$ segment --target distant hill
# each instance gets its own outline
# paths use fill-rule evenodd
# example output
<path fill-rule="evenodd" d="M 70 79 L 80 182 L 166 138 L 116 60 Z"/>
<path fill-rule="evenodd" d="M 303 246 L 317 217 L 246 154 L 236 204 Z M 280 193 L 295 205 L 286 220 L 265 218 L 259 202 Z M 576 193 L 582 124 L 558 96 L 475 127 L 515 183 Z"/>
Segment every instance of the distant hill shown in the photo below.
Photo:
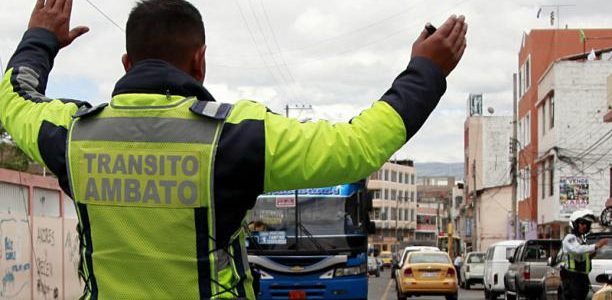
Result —
<path fill-rule="evenodd" d="M 463 180 L 464 176 L 464 163 L 447 163 L 429 162 L 427 163 L 415 163 L 416 172 L 418 177 L 425 176 L 454 176 L 458 180 Z"/>

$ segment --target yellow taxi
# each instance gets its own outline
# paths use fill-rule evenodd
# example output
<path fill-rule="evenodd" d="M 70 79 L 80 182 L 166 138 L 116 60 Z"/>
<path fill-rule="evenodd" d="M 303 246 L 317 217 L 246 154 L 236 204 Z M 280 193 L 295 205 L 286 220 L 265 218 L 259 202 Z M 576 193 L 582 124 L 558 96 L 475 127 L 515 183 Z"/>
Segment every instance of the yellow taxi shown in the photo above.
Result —
<path fill-rule="evenodd" d="M 448 299 L 456 300 L 458 296 L 458 284 L 456 271 L 448 254 L 444 252 L 426 252 L 415 252 L 409 253 L 404 264 L 398 273 L 399 277 L 397 281 L 397 298 L 403 300 L 410 296 L 427 295 L 444 295 Z"/>
<path fill-rule="evenodd" d="M 596 281 L 599 283 L 603 284 L 603 287 L 593 294 L 592 299 L 593 300 L 608 300 L 612 299 L 612 270 L 610 271 L 606 271 L 606 273 L 601 275 L 597 276 Z"/>
<path fill-rule="evenodd" d="M 391 267 L 393 262 L 392 259 L 392 253 L 389 251 L 381 251 L 379 257 L 381 259 L 384 267 Z"/>

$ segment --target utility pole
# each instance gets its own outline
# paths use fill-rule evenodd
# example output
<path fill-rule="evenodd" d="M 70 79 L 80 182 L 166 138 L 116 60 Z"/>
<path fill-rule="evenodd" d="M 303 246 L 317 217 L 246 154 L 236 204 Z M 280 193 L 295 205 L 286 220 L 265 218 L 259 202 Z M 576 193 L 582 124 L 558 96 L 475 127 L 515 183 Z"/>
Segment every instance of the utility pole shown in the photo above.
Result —
<path fill-rule="evenodd" d="M 478 233 L 479 219 L 478 202 L 477 198 L 476 179 L 476 164 L 475 159 L 472 164 L 473 195 L 474 213 L 474 240 L 473 247 L 474 251 L 479 251 L 479 246 L 478 248 L 479 240 Z"/>
<path fill-rule="evenodd" d="M 399 242 L 398 227 L 399 206 L 399 198 L 397 194 L 396 195 L 396 199 L 395 222 L 395 227 L 396 249 L 394 249 L 394 253 L 399 246 Z"/>
<path fill-rule="evenodd" d="M 511 144 L 510 142 L 511 150 L 511 166 L 512 194 L 511 198 L 512 212 L 511 216 L 512 218 L 512 230 L 511 239 L 518 239 L 518 233 L 517 228 L 518 228 L 517 205 L 517 164 L 518 166 L 517 157 L 517 119 L 518 115 L 517 110 L 517 75 L 515 72 L 513 75 L 513 108 L 512 131 L 513 129 Z"/>
<path fill-rule="evenodd" d="M 440 203 L 439 201 L 435 201 L 437 202 L 436 219 L 437 235 L 439 235 L 441 230 L 440 210 Z"/>
<path fill-rule="evenodd" d="M 308 110 L 312 110 L 312 105 L 306 104 L 302 104 L 288 105 L 289 104 L 285 105 L 285 109 L 286 117 L 289 117 L 289 111 L 292 110 L 301 110 L 299 111 Z"/>

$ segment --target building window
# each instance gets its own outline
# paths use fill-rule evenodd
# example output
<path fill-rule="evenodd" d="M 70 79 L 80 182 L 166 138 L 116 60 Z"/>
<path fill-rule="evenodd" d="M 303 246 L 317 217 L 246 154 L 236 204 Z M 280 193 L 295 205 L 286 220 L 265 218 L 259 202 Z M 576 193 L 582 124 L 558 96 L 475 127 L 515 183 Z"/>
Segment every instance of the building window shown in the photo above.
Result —
<path fill-rule="evenodd" d="M 518 86 L 519 91 L 519 95 L 521 98 L 524 94 L 524 85 L 525 87 L 524 78 L 524 69 L 522 65 L 519 69 L 518 75 L 519 77 L 518 81 L 519 87 Z"/>
<path fill-rule="evenodd" d="M 373 198 L 376 199 L 381 199 L 381 191 L 379 190 L 375 190 L 373 194 Z"/>
<path fill-rule="evenodd" d="M 540 184 L 539 185 L 541 192 L 540 191 L 541 199 L 544 199 L 546 194 L 545 183 L 546 183 L 545 176 L 546 174 L 545 165 L 543 162 L 539 167 L 539 172 L 541 176 L 539 176 L 540 180 Z"/>
<path fill-rule="evenodd" d="M 391 190 L 391 200 L 395 200 L 393 201 L 397 200 L 397 194 L 396 190 Z"/>
<path fill-rule="evenodd" d="M 542 127 L 541 125 L 542 131 L 541 136 L 544 136 L 546 132 L 547 127 L 546 116 L 546 104 L 545 101 L 542 105 L 541 110 L 541 121 Z"/>
<path fill-rule="evenodd" d="M 414 174 L 411 174 L 411 184 L 414 185 L 415 183 L 415 178 Z"/>
<path fill-rule="evenodd" d="M 551 129 L 554 128 L 554 94 L 551 94 L 549 104 L 549 125 Z"/>
<path fill-rule="evenodd" d="M 525 143 L 524 141 L 525 146 L 529 145 L 531 141 L 531 129 L 530 131 L 531 125 L 531 112 L 528 112 L 525 119 Z"/>
<path fill-rule="evenodd" d="M 530 56 L 529 56 L 526 61 L 525 64 L 525 90 L 527 90 L 530 88 L 531 76 L 531 71 Z"/>
<path fill-rule="evenodd" d="M 389 179 L 389 174 L 388 170 L 384 170 L 384 181 L 388 181 Z"/>
<path fill-rule="evenodd" d="M 405 173 L 399 172 L 399 182 L 402 183 L 403 183 L 403 174 Z"/>
<path fill-rule="evenodd" d="M 519 129 L 520 127 L 519 136 L 519 140 L 521 149 L 524 149 L 525 147 L 526 135 L 526 131 L 525 127 L 526 117 L 524 117 L 520 120 L 519 125 L 520 123 Z"/>
<path fill-rule="evenodd" d="M 381 209 L 377 207 L 373 208 L 373 219 L 376 220 L 380 220 L 381 218 Z"/>
<path fill-rule="evenodd" d="M 551 158 L 549 161 L 548 171 L 549 191 L 549 196 L 553 196 L 554 192 L 554 184 L 553 186 L 554 178 L 554 158 Z"/>
<path fill-rule="evenodd" d="M 526 185 L 526 197 L 524 198 L 529 198 L 531 195 L 531 171 L 530 167 L 527 167 L 526 170 L 526 180 L 527 178 Z"/>
<path fill-rule="evenodd" d="M 389 194 L 387 189 L 384 189 L 384 195 L 383 199 L 388 200 L 389 198 Z"/>

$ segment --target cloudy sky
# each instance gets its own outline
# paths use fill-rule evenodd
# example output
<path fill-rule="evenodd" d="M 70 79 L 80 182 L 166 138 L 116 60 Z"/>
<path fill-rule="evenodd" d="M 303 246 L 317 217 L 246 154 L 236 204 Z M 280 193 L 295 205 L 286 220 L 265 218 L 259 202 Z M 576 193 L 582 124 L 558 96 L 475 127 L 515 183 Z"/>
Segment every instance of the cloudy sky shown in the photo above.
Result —
<path fill-rule="evenodd" d="M 207 54 L 208 70 L 205 85 L 218 101 L 234 102 L 238 99 L 251 99 L 264 103 L 274 111 L 284 114 L 284 106 L 312 106 L 312 110 L 291 110 L 291 117 L 329 120 L 335 122 L 345 122 L 379 98 L 408 63 L 412 43 L 427 21 L 439 26 L 450 14 L 464 14 L 469 25 L 468 47 L 462 61 L 448 79 L 448 89 L 435 111 L 422 129 L 395 157 L 409 158 L 419 162 L 463 162 L 463 124 L 468 93 L 484 93 L 484 107 L 494 107 L 496 115 L 512 115 L 512 75 L 517 68 L 518 51 L 523 33 L 535 28 L 556 28 L 559 20 L 561 28 L 612 28 L 612 0 L 555 1 L 505 0 L 446 0 L 442 1 L 410 0 L 337 0 L 315 1 L 280 0 L 191 0 L 203 13 L 207 36 Z M 51 96 L 83 99 L 95 104 L 108 101 L 115 82 L 124 73 L 120 60 L 125 48 L 123 29 L 134 1 L 116 0 L 74 0 L 73 25 L 87 25 L 92 30 L 59 53 L 46 94 Z M 4 66 L 14 51 L 26 27 L 35 0 L 0 0 L 0 57 Z M 550 25 L 550 14 L 554 9 L 555 25 Z M 559 8 L 559 15 L 553 5 L 566 5 Z M 542 11 L 540 18 L 535 18 L 540 7 Z"/>

